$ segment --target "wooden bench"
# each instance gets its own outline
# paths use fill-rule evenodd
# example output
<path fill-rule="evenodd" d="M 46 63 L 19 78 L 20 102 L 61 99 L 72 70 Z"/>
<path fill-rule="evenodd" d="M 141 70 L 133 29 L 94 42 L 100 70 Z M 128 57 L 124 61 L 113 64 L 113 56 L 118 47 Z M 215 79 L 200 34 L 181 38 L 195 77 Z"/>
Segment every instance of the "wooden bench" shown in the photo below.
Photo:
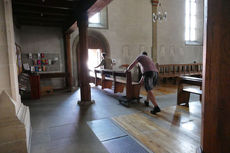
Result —
<path fill-rule="evenodd" d="M 189 106 L 190 93 L 196 94 L 200 95 L 200 99 L 201 101 L 202 91 L 201 89 L 202 85 L 202 78 L 193 77 L 185 76 L 181 76 L 180 75 L 178 84 L 177 99 L 177 105 L 182 105 L 182 104 L 186 106 Z M 187 88 L 186 85 L 189 85 Z M 195 86 L 196 87 L 191 87 L 191 86 Z"/>
<path fill-rule="evenodd" d="M 31 98 L 34 99 L 40 99 L 41 95 L 40 80 L 42 79 L 57 78 L 63 78 L 67 79 L 69 75 L 69 73 L 61 72 L 50 73 L 52 72 L 48 73 L 36 73 L 30 74 L 30 78 L 31 94 Z"/>
<path fill-rule="evenodd" d="M 185 64 L 168 64 L 160 65 L 157 63 L 156 65 L 159 71 L 159 78 L 173 78 L 186 75 L 187 76 L 201 76 L 202 74 L 202 63 Z"/>
<path fill-rule="evenodd" d="M 112 89 L 113 84 L 114 86 L 113 92 L 116 93 L 122 93 L 126 88 L 126 96 L 121 98 L 120 101 L 124 101 L 128 102 L 135 99 L 139 99 L 141 84 L 140 84 L 137 82 L 133 82 L 132 79 L 131 72 L 128 72 L 126 73 L 122 71 L 117 71 L 102 69 L 104 70 L 95 70 L 94 80 L 95 86 L 101 85 L 103 90 L 104 89 L 107 88 Z M 90 76 L 93 77 L 93 75 Z"/>

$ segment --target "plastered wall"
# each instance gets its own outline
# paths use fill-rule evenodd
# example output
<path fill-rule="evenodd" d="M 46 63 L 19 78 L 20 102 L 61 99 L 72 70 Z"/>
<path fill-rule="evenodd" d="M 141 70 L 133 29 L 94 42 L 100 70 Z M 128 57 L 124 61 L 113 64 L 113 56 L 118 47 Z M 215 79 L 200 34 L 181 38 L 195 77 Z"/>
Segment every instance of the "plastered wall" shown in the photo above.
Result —
<path fill-rule="evenodd" d="M 128 64 L 134 60 L 138 54 L 139 55 L 141 51 L 145 50 L 151 54 L 152 40 L 152 16 L 151 12 L 152 8 L 150 0 L 113 0 L 108 6 L 108 29 L 104 29 L 90 28 L 89 29 L 98 31 L 103 34 L 108 41 L 110 46 L 111 58 L 116 59 L 117 63 L 113 69 L 117 69 L 122 64 Z M 71 39 L 72 45 L 78 34 L 78 29 L 71 35 Z"/>
<path fill-rule="evenodd" d="M 0 50 L 0 92 L 1 94 L 2 90 L 6 90 L 7 93 L 11 94 L 10 76 L 9 67 L 8 47 L 7 42 L 6 27 L 5 18 L 4 7 L 2 0 L 0 3 L 0 11 L 1 9 L 0 16 Z"/>
<path fill-rule="evenodd" d="M 123 64 L 129 64 L 144 50 L 148 52 L 151 57 L 152 55 L 152 36 L 153 38 L 152 30 L 153 26 L 152 17 L 152 7 L 151 0 L 113 0 L 108 6 L 108 29 L 104 29 L 90 28 L 88 29 L 97 31 L 103 34 L 108 41 L 110 46 L 111 58 L 116 59 L 117 64 L 115 65 L 114 69 L 119 69 L 119 66 Z M 157 62 L 161 64 L 174 64 L 193 63 L 195 60 L 197 63 L 202 62 L 203 46 L 191 46 L 185 45 L 185 0 L 175 0 L 171 1 L 167 0 L 161 0 L 162 6 L 164 10 L 168 12 L 167 21 L 157 23 Z M 198 4 L 197 11 L 199 18 L 197 22 L 198 35 L 197 36 L 199 41 L 202 42 L 203 36 L 203 0 L 197 0 Z M 76 43 L 78 36 L 78 29 L 75 32 L 71 34 L 71 39 L 72 49 L 75 49 Z"/>
<path fill-rule="evenodd" d="M 27 26 L 23 26 L 15 32 L 15 33 L 17 39 L 16 40 L 20 41 L 21 48 L 23 53 L 39 53 L 37 52 L 46 53 L 56 53 L 60 54 L 60 72 L 64 72 L 65 71 L 64 52 L 64 44 L 62 30 L 61 28 L 45 27 Z M 47 86 L 52 85 L 54 89 L 57 88 L 63 88 L 64 86 L 64 79 L 55 78 L 53 79 L 49 79 L 41 80 L 41 85 L 43 86 Z"/>
<path fill-rule="evenodd" d="M 193 63 L 195 60 L 198 64 L 198 62 L 202 62 L 203 46 L 193 46 L 185 45 L 185 0 L 174 0 L 172 1 L 168 0 L 161 0 L 162 6 L 165 11 L 167 11 L 167 19 L 166 21 L 158 22 L 157 25 L 157 52 L 158 58 L 157 56 L 158 63 L 163 64 L 174 64 Z M 203 0 L 197 0 L 198 5 L 197 10 L 197 14 L 199 17 L 197 21 L 197 31 L 198 29 L 197 35 L 198 41 L 202 42 L 203 36 Z"/>

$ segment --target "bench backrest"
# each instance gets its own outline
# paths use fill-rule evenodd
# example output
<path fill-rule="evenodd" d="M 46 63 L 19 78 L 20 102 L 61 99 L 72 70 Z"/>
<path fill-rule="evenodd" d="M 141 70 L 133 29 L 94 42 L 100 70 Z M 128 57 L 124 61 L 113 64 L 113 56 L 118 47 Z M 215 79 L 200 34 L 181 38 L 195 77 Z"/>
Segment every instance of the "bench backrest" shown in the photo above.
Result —
<path fill-rule="evenodd" d="M 171 77 L 183 75 L 201 75 L 202 73 L 202 63 L 185 64 L 168 64 L 160 65 L 157 63 L 156 65 L 159 71 L 159 76 L 162 77 Z"/>

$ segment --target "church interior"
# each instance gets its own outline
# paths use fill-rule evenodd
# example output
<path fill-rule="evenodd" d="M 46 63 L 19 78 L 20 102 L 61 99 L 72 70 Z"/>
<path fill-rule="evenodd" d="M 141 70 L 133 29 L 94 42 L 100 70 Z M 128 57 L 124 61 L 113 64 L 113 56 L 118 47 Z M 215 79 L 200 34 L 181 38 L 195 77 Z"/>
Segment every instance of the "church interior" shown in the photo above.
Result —
<path fill-rule="evenodd" d="M 230 122 L 227 118 L 230 114 L 230 0 L 93 0 L 2 0 L 0 4 L 0 153 L 230 153 Z M 161 111 L 153 115 L 151 111 L 155 106 L 147 100 L 149 96 L 140 80 L 144 75 L 142 66 L 138 64 L 130 71 L 126 71 L 130 64 L 145 51 L 158 70 L 158 83 L 152 90 Z M 110 67 L 105 65 L 109 62 Z"/>

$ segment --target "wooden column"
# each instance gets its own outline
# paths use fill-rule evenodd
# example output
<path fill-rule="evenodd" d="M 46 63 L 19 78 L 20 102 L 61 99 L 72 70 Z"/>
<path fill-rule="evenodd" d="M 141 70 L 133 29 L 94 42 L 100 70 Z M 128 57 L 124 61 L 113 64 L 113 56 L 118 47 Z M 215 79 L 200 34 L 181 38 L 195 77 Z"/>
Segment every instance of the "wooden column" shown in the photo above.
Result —
<path fill-rule="evenodd" d="M 80 85 L 81 97 L 81 101 L 78 103 L 81 104 L 88 102 L 91 102 L 91 91 L 89 83 L 90 82 L 88 66 L 87 67 L 88 53 L 88 17 L 87 13 L 82 13 L 77 22 L 79 30 L 79 44 L 80 48 L 79 55 L 77 55 L 81 58 L 79 58 L 80 62 L 79 62 L 81 70 L 80 74 Z"/>
<path fill-rule="evenodd" d="M 70 92 L 72 89 L 72 77 L 73 79 L 72 74 L 72 64 L 71 53 L 71 49 L 70 34 L 68 33 L 66 34 L 65 35 L 65 41 L 66 51 L 66 55 L 67 63 L 66 61 L 67 67 L 67 71 L 68 75 L 67 79 L 68 77 L 67 82 L 67 87 L 69 90 Z"/>
<path fill-rule="evenodd" d="M 204 23 L 205 27 L 204 34 L 204 52 L 203 56 L 204 66 L 203 76 L 204 78 L 203 85 L 203 89 L 204 93 L 202 99 L 203 103 L 202 108 L 202 120 L 201 143 L 201 147 L 204 153 L 230 153 L 230 118 L 229 120 L 230 112 L 230 0 L 205 0 L 205 18 Z"/>
<path fill-rule="evenodd" d="M 156 22 L 152 22 L 152 58 L 154 62 L 157 62 L 157 20 Z M 157 8 L 159 1 L 157 0 L 151 0 L 152 6 L 152 13 L 158 14 L 157 13 Z"/>

